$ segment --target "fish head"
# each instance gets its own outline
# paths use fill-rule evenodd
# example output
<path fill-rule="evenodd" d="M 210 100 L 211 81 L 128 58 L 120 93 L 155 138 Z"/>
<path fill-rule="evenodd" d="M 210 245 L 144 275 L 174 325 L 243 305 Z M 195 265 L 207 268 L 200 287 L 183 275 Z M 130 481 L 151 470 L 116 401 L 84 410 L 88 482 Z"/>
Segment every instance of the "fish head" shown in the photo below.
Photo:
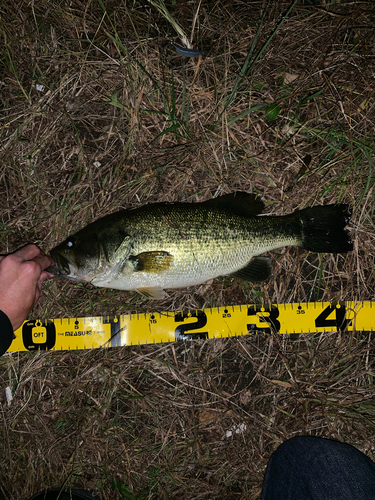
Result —
<path fill-rule="evenodd" d="M 56 264 L 47 270 L 57 276 L 69 279 L 75 281 L 81 281 L 94 282 L 104 280 L 109 273 L 114 273 L 116 269 L 122 266 L 130 252 L 132 239 L 128 232 L 122 226 L 111 219 L 104 218 L 100 220 L 92 223 L 76 233 L 72 235 L 50 251 L 51 256 Z"/>
<path fill-rule="evenodd" d="M 47 270 L 57 276 L 69 279 L 75 281 L 90 281 L 101 271 L 102 265 L 100 262 L 101 251 L 99 239 L 94 235 L 90 238 L 83 238 L 78 234 L 69 237 L 50 251 L 50 254 L 56 264 Z"/>

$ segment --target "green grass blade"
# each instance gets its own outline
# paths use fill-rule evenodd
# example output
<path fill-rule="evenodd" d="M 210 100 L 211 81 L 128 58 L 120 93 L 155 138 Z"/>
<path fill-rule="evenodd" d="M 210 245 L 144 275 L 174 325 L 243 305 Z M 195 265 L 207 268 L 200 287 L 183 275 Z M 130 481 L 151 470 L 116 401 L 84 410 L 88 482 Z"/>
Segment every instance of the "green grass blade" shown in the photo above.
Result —
<path fill-rule="evenodd" d="M 259 35 L 265 19 L 266 9 L 264 9 L 262 17 L 255 36 L 248 54 L 243 65 L 239 76 L 234 86 L 230 95 L 227 100 L 223 109 L 221 112 L 217 121 L 221 118 L 222 115 L 230 105 L 235 97 L 236 93 L 244 78 L 249 75 L 254 66 L 259 60 L 263 54 L 267 47 L 281 27 L 287 18 L 297 2 L 297 0 L 294 0 L 293 2 L 277 26 L 260 50 L 254 60 L 250 63 Z"/>
<path fill-rule="evenodd" d="M 169 12 L 163 0 L 147 0 L 150 4 L 154 6 L 161 14 L 171 25 L 179 36 L 183 45 L 189 49 L 193 48 L 192 47 L 187 36 L 181 27 L 172 16 Z"/>
<path fill-rule="evenodd" d="M 240 114 L 228 121 L 228 126 L 232 125 L 233 124 L 238 120 L 243 118 L 248 115 L 256 112 L 265 109 L 267 105 L 266 103 L 261 103 L 263 104 L 251 105 L 250 104 L 250 108 L 240 113 Z"/>

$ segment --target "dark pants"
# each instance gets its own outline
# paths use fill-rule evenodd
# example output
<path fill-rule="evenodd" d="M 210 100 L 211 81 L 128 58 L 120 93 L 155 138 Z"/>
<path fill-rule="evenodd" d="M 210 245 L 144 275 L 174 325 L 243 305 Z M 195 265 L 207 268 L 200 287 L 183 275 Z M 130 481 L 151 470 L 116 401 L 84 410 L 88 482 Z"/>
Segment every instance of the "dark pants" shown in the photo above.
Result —
<path fill-rule="evenodd" d="M 270 459 L 267 467 L 262 491 L 261 500 L 375 500 L 375 463 L 351 445 L 326 439 L 305 436 L 293 438 L 283 443 L 273 454 Z"/>

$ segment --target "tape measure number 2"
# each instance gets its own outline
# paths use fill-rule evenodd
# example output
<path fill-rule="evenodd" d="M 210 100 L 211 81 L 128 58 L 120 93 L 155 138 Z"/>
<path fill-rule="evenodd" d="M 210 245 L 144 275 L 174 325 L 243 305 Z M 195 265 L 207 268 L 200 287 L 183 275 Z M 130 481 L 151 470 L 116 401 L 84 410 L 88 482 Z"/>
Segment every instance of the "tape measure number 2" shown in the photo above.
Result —
<path fill-rule="evenodd" d="M 266 306 L 258 305 L 243 305 L 184 311 L 136 314 L 79 318 L 70 318 L 27 321 L 15 332 L 16 336 L 8 352 L 47 350 L 95 349 L 94 348 L 169 342 L 183 340 L 208 339 L 260 334 L 287 334 L 344 331 L 371 331 L 375 329 L 375 302 L 314 303 L 297 303 Z"/>

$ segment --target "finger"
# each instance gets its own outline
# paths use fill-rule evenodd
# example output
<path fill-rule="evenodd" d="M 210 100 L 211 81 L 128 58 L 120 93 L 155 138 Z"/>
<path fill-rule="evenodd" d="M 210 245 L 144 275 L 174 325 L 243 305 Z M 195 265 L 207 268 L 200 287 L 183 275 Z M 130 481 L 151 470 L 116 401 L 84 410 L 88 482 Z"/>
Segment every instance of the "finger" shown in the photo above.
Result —
<path fill-rule="evenodd" d="M 44 255 L 44 254 L 36 245 L 32 244 L 29 244 L 25 246 L 14 252 L 13 254 L 24 260 L 31 260 L 38 256 L 39 255 Z"/>
<path fill-rule="evenodd" d="M 37 282 L 36 287 L 36 296 L 35 303 L 36 303 L 40 296 L 42 291 L 42 287 L 45 280 L 48 279 L 48 275 L 50 274 L 45 271 L 43 271 L 40 276 Z"/>
<path fill-rule="evenodd" d="M 54 265 L 54 262 L 52 258 L 51 257 L 44 254 L 39 254 L 41 255 L 38 255 L 32 259 L 29 260 L 33 260 L 36 262 L 40 265 L 42 271 L 43 271 L 49 267 Z"/>
<path fill-rule="evenodd" d="M 55 278 L 56 277 L 52 274 L 46 271 L 43 271 L 41 274 L 40 279 L 39 277 L 38 283 L 40 282 L 42 285 L 44 282 L 44 281 Z"/>
<path fill-rule="evenodd" d="M 35 307 L 35 306 L 39 299 L 41 294 L 41 288 L 42 284 L 38 282 L 36 287 L 35 294 L 35 298 L 34 303 L 32 307 L 32 308 Z"/>
<path fill-rule="evenodd" d="M 39 291 L 39 295 L 40 295 L 43 283 L 47 280 L 50 279 L 51 279 L 55 277 L 49 273 L 45 271 L 43 271 L 40 276 L 37 283 L 37 288 Z"/>

